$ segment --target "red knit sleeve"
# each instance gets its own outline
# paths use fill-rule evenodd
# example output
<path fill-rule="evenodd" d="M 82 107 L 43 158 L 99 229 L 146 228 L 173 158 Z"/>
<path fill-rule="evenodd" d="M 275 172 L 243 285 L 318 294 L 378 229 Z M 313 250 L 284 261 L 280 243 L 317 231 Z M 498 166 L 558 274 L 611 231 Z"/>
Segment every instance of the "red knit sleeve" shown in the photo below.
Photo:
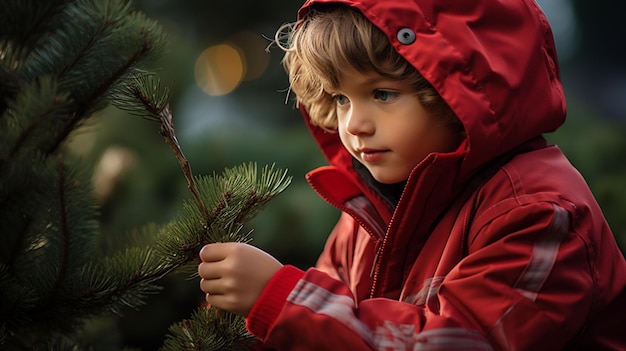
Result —
<path fill-rule="evenodd" d="M 298 282 L 304 275 L 303 271 L 293 266 L 286 265 L 277 271 L 268 283 L 255 303 L 247 317 L 246 324 L 249 332 L 263 340 L 267 335 L 269 326 L 273 324 L 278 315 L 282 309 L 289 295 Z"/>

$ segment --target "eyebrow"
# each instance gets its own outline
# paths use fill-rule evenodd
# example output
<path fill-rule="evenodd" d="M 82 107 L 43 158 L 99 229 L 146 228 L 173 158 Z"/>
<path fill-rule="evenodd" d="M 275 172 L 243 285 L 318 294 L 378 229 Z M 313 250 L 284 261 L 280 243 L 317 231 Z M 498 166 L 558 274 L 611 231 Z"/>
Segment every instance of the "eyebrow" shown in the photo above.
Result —
<path fill-rule="evenodd" d="M 375 75 L 377 76 L 366 78 L 362 83 L 361 81 L 360 85 L 367 86 L 376 85 L 381 83 L 382 82 L 399 83 L 391 78 L 387 78 L 379 75 Z M 337 87 L 337 89 L 333 89 L 331 90 L 336 90 L 340 87 Z"/>
<path fill-rule="evenodd" d="M 391 82 L 392 80 L 387 79 L 383 77 L 374 77 L 370 78 L 366 78 L 363 82 L 358 83 L 363 86 L 368 86 L 380 84 L 382 82 Z"/>
<path fill-rule="evenodd" d="M 383 81 L 389 81 L 391 80 L 383 77 L 378 76 L 376 77 L 369 78 L 365 80 L 364 84 L 375 84 L 379 83 Z"/>

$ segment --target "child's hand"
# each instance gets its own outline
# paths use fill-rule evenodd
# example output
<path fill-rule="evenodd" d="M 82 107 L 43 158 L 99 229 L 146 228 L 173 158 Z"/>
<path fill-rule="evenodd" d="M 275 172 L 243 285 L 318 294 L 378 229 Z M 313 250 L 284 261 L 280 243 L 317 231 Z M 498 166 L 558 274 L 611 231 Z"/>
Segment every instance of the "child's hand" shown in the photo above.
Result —
<path fill-rule="evenodd" d="M 199 255 L 202 262 L 197 269 L 201 278 L 200 287 L 206 294 L 206 299 L 209 304 L 217 308 L 243 316 L 247 315 L 260 294 L 270 279 L 283 265 L 264 251 L 250 245 L 241 243 L 217 243 L 204 246 Z"/>

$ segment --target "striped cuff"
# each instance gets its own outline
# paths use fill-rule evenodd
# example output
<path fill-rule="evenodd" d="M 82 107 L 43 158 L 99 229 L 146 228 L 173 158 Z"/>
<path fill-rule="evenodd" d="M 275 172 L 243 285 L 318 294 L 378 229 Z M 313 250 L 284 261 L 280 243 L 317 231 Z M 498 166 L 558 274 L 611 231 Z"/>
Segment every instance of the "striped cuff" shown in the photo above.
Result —
<path fill-rule="evenodd" d="M 285 265 L 274 274 L 256 301 L 248 315 L 246 321 L 246 326 L 249 332 L 262 340 L 266 339 L 269 329 L 274 323 L 279 314 L 286 302 L 287 298 L 300 279 L 304 276 L 305 272 L 293 266 Z"/>

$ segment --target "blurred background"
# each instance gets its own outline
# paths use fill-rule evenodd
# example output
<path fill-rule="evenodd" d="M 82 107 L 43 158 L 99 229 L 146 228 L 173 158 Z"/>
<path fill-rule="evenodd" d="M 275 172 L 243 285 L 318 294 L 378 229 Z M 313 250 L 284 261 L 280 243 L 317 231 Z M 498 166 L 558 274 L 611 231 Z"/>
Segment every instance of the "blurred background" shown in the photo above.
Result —
<path fill-rule="evenodd" d="M 280 63 L 281 51 L 276 48 L 266 53 L 269 39 L 280 25 L 294 20 L 301 0 L 247 1 L 241 0 L 215 1 L 137 0 L 137 9 L 159 22 L 169 37 L 167 49 L 155 66 L 163 80 L 174 84 L 172 104 L 178 139 L 196 175 L 206 175 L 250 161 L 286 169 L 293 178 L 292 184 L 253 221 L 253 243 L 276 256 L 280 261 L 304 268 L 314 264 L 328 234 L 339 213 L 319 199 L 307 185 L 304 176 L 307 171 L 324 164 L 324 160 L 309 136 L 291 99 L 286 103 L 288 83 Z M 547 137 L 562 149 L 587 180 L 596 196 L 622 248 L 626 248 L 626 47 L 626 22 L 622 19 L 626 3 L 606 0 L 539 0 L 554 29 L 568 104 L 568 120 L 563 128 Z M 73 140 L 74 149 L 94 165 L 94 184 L 102 209 L 102 230 L 108 240 L 113 242 L 147 223 L 165 224 L 174 217 L 189 193 L 178 163 L 158 132 L 158 124 L 130 116 L 112 107 L 101 112 L 89 127 Z M 85 337 L 106 349 L 116 349 L 122 345 L 149 350 L 158 349 L 170 325 L 187 317 L 203 299 L 197 281 L 175 276 L 164 279 L 162 293 L 154 296 L 140 311 L 128 311 L 122 319 L 94 321 Z"/>

